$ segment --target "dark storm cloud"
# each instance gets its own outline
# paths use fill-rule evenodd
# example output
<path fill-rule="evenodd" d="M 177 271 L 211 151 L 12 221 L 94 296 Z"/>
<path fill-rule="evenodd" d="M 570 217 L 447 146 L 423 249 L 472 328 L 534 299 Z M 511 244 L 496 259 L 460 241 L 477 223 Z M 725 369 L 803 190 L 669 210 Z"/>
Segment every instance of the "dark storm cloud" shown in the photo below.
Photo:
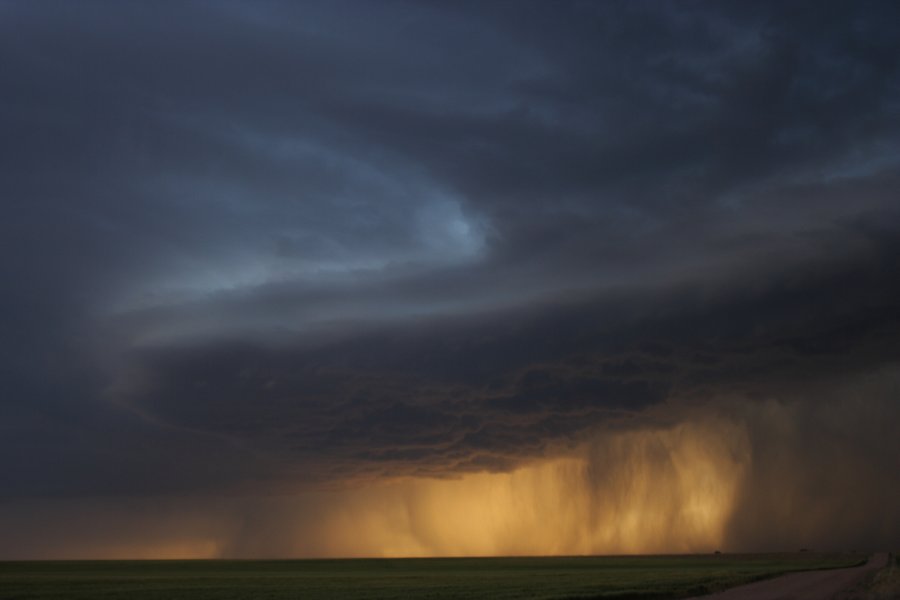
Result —
<path fill-rule="evenodd" d="M 628 426 L 643 410 L 666 400 L 692 401 L 737 394 L 766 398 L 796 395 L 824 382 L 837 382 L 899 359 L 895 342 L 899 332 L 897 241 L 863 227 L 856 233 L 870 244 L 866 251 L 831 262 L 806 264 L 807 272 L 771 274 L 764 284 L 742 274 L 716 292 L 679 289 L 649 298 L 644 295 L 543 307 L 526 314 L 496 315 L 391 326 L 311 347 L 217 342 L 173 350 L 167 346 L 139 351 L 134 363 L 142 365 L 141 384 L 120 393 L 123 401 L 177 426 L 218 433 L 262 447 L 314 479 L 383 473 L 395 474 L 509 468 L 527 456 L 539 456 L 600 425 Z"/>
<path fill-rule="evenodd" d="M 237 488 L 255 481 L 307 483 L 391 474 L 505 469 L 573 442 L 598 427 L 629 427 L 652 407 L 738 393 L 762 398 L 897 361 L 900 128 L 900 68 L 894 3 L 845 4 L 601 3 L 183 3 L 162 9 L 154 3 L 0 3 L 0 171 L 2 175 L 0 357 L 7 496 Z"/>

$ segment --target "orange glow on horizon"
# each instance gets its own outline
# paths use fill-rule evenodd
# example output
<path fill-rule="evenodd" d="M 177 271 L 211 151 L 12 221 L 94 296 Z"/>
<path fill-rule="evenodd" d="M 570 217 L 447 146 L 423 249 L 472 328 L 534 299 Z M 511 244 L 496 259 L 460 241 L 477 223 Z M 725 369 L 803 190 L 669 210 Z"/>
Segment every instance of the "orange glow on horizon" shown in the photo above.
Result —
<path fill-rule="evenodd" d="M 702 425 L 682 424 L 670 429 L 615 433 L 583 449 L 575 456 L 537 462 L 508 473 L 479 473 L 448 480 L 411 479 L 375 487 L 329 495 L 310 543 L 301 543 L 297 551 L 303 555 L 332 556 L 378 556 L 382 557 L 617 554 L 709 551 L 721 547 L 748 458 L 748 442 L 743 430 L 729 423 L 711 422 Z"/>
<path fill-rule="evenodd" d="M 632 422 L 633 428 L 598 431 L 567 453 L 531 461 L 510 472 L 466 474 L 448 479 L 410 478 L 373 481 L 335 489 L 273 495 L 271 487 L 252 495 L 204 494 L 139 497 L 32 499 L 5 502 L 0 529 L 11 543 L 2 559 L 283 558 L 621 554 L 772 551 L 805 547 L 834 550 L 887 547 L 900 527 L 896 512 L 883 510 L 885 500 L 896 496 L 900 488 L 890 461 L 896 441 L 887 425 L 896 412 L 896 375 L 891 371 L 883 390 L 877 378 L 866 395 L 880 410 L 860 411 L 858 396 L 840 393 L 837 400 L 815 403 L 720 401 L 714 411 L 708 404 L 663 407 Z M 870 449 L 855 442 L 872 431 L 882 432 Z M 835 431 L 851 432 L 845 439 L 834 435 Z"/>
<path fill-rule="evenodd" d="M 107 503 L 69 502 L 62 511 L 53 503 L 24 506 L 25 523 L 40 523 L 41 533 L 25 528 L 18 536 L 30 544 L 19 551 L 30 558 L 89 558 L 112 559 L 386 557 L 621 554 L 706 552 L 726 546 L 728 530 L 751 459 L 746 428 L 731 420 L 706 418 L 661 428 L 605 432 L 568 455 L 531 462 L 511 472 L 466 474 L 454 479 L 407 478 L 334 491 L 307 492 L 292 496 L 170 498 Z"/>

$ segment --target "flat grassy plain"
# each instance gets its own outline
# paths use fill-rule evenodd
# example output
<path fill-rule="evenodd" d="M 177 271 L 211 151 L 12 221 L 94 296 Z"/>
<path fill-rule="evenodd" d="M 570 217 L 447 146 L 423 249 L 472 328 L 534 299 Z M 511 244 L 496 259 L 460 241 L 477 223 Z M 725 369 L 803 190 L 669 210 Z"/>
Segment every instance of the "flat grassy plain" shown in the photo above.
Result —
<path fill-rule="evenodd" d="M 644 599 L 682 598 L 798 570 L 845 567 L 864 563 L 865 556 L 857 554 L 820 554 L 805 553 L 667 556 L 381 559 L 241 561 L 219 560 L 127 561 L 30 561 L 0 562 L 0 599 L 83 600 L 190 600 L 375 599 L 585 599 L 589 598 Z"/>

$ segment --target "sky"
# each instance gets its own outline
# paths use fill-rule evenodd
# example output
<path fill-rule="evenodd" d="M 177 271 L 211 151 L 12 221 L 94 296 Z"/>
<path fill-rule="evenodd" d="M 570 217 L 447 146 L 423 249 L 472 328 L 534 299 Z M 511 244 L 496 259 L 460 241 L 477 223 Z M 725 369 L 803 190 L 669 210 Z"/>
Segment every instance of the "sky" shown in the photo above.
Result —
<path fill-rule="evenodd" d="M 896 2 L 496 1 L 492 2 L 0 1 L 0 558 L 221 558 L 510 555 L 896 548 L 900 533 L 900 8 Z"/>

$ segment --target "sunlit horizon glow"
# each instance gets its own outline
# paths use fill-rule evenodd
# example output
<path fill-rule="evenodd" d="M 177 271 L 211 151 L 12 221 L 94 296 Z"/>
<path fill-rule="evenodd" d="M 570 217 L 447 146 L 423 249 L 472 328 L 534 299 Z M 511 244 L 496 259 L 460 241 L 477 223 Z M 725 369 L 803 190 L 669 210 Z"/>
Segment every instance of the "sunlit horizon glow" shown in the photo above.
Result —
<path fill-rule="evenodd" d="M 336 505 L 327 511 L 316 537 L 324 541 L 322 556 L 393 557 L 634 554 L 709 552 L 722 547 L 747 457 L 747 437 L 730 424 L 721 427 L 682 425 L 663 430 L 620 433 L 612 436 L 612 442 L 582 449 L 583 456 L 540 461 L 506 473 L 478 473 L 447 480 L 412 479 L 373 489 L 356 491 L 335 499 Z"/>
<path fill-rule="evenodd" d="M 370 558 L 664 554 L 709 552 L 722 548 L 750 451 L 745 431 L 738 425 L 718 418 L 648 430 L 611 432 L 581 446 L 568 456 L 534 461 L 506 473 L 471 473 L 444 479 L 407 477 L 385 482 L 346 486 L 338 490 L 304 493 L 281 498 L 265 526 L 253 531 L 254 517 L 242 525 L 234 520 L 230 509 L 199 517 L 166 516 L 163 531 L 129 530 L 129 525 L 106 540 L 81 540 L 80 547 L 56 541 L 56 551 L 40 558 L 155 559 L 267 558 Z M 92 518 L 115 522 L 125 515 L 102 515 Z"/>
<path fill-rule="evenodd" d="M 19 558 L 62 559 L 179 559 L 373 558 L 667 554 L 796 550 L 801 547 L 842 551 L 871 549 L 871 539 L 887 543 L 900 517 L 882 509 L 884 501 L 900 492 L 898 484 L 886 478 L 879 489 L 867 485 L 892 462 L 890 452 L 883 453 L 885 466 L 873 464 L 868 450 L 858 445 L 858 433 L 838 440 L 831 431 L 862 432 L 886 428 L 899 409 L 893 398 L 900 379 L 900 368 L 877 372 L 820 397 L 813 404 L 803 401 L 748 402 L 740 397 L 718 401 L 714 409 L 703 403 L 691 407 L 661 407 L 643 420 L 594 432 L 568 451 L 525 462 L 508 471 L 447 473 L 445 478 L 383 476 L 287 493 L 262 489 L 259 494 L 159 495 L 153 498 L 92 498 L 6 504 L 0 526 L 24 542 L 15 549 Z M 850 499 L 837 493 L 847 484 L 857 491 Z M 828 468 L 812 467 L 822 457 Z M 831 440 L 827 450 L 820 445 L 823 439 Z"/>

